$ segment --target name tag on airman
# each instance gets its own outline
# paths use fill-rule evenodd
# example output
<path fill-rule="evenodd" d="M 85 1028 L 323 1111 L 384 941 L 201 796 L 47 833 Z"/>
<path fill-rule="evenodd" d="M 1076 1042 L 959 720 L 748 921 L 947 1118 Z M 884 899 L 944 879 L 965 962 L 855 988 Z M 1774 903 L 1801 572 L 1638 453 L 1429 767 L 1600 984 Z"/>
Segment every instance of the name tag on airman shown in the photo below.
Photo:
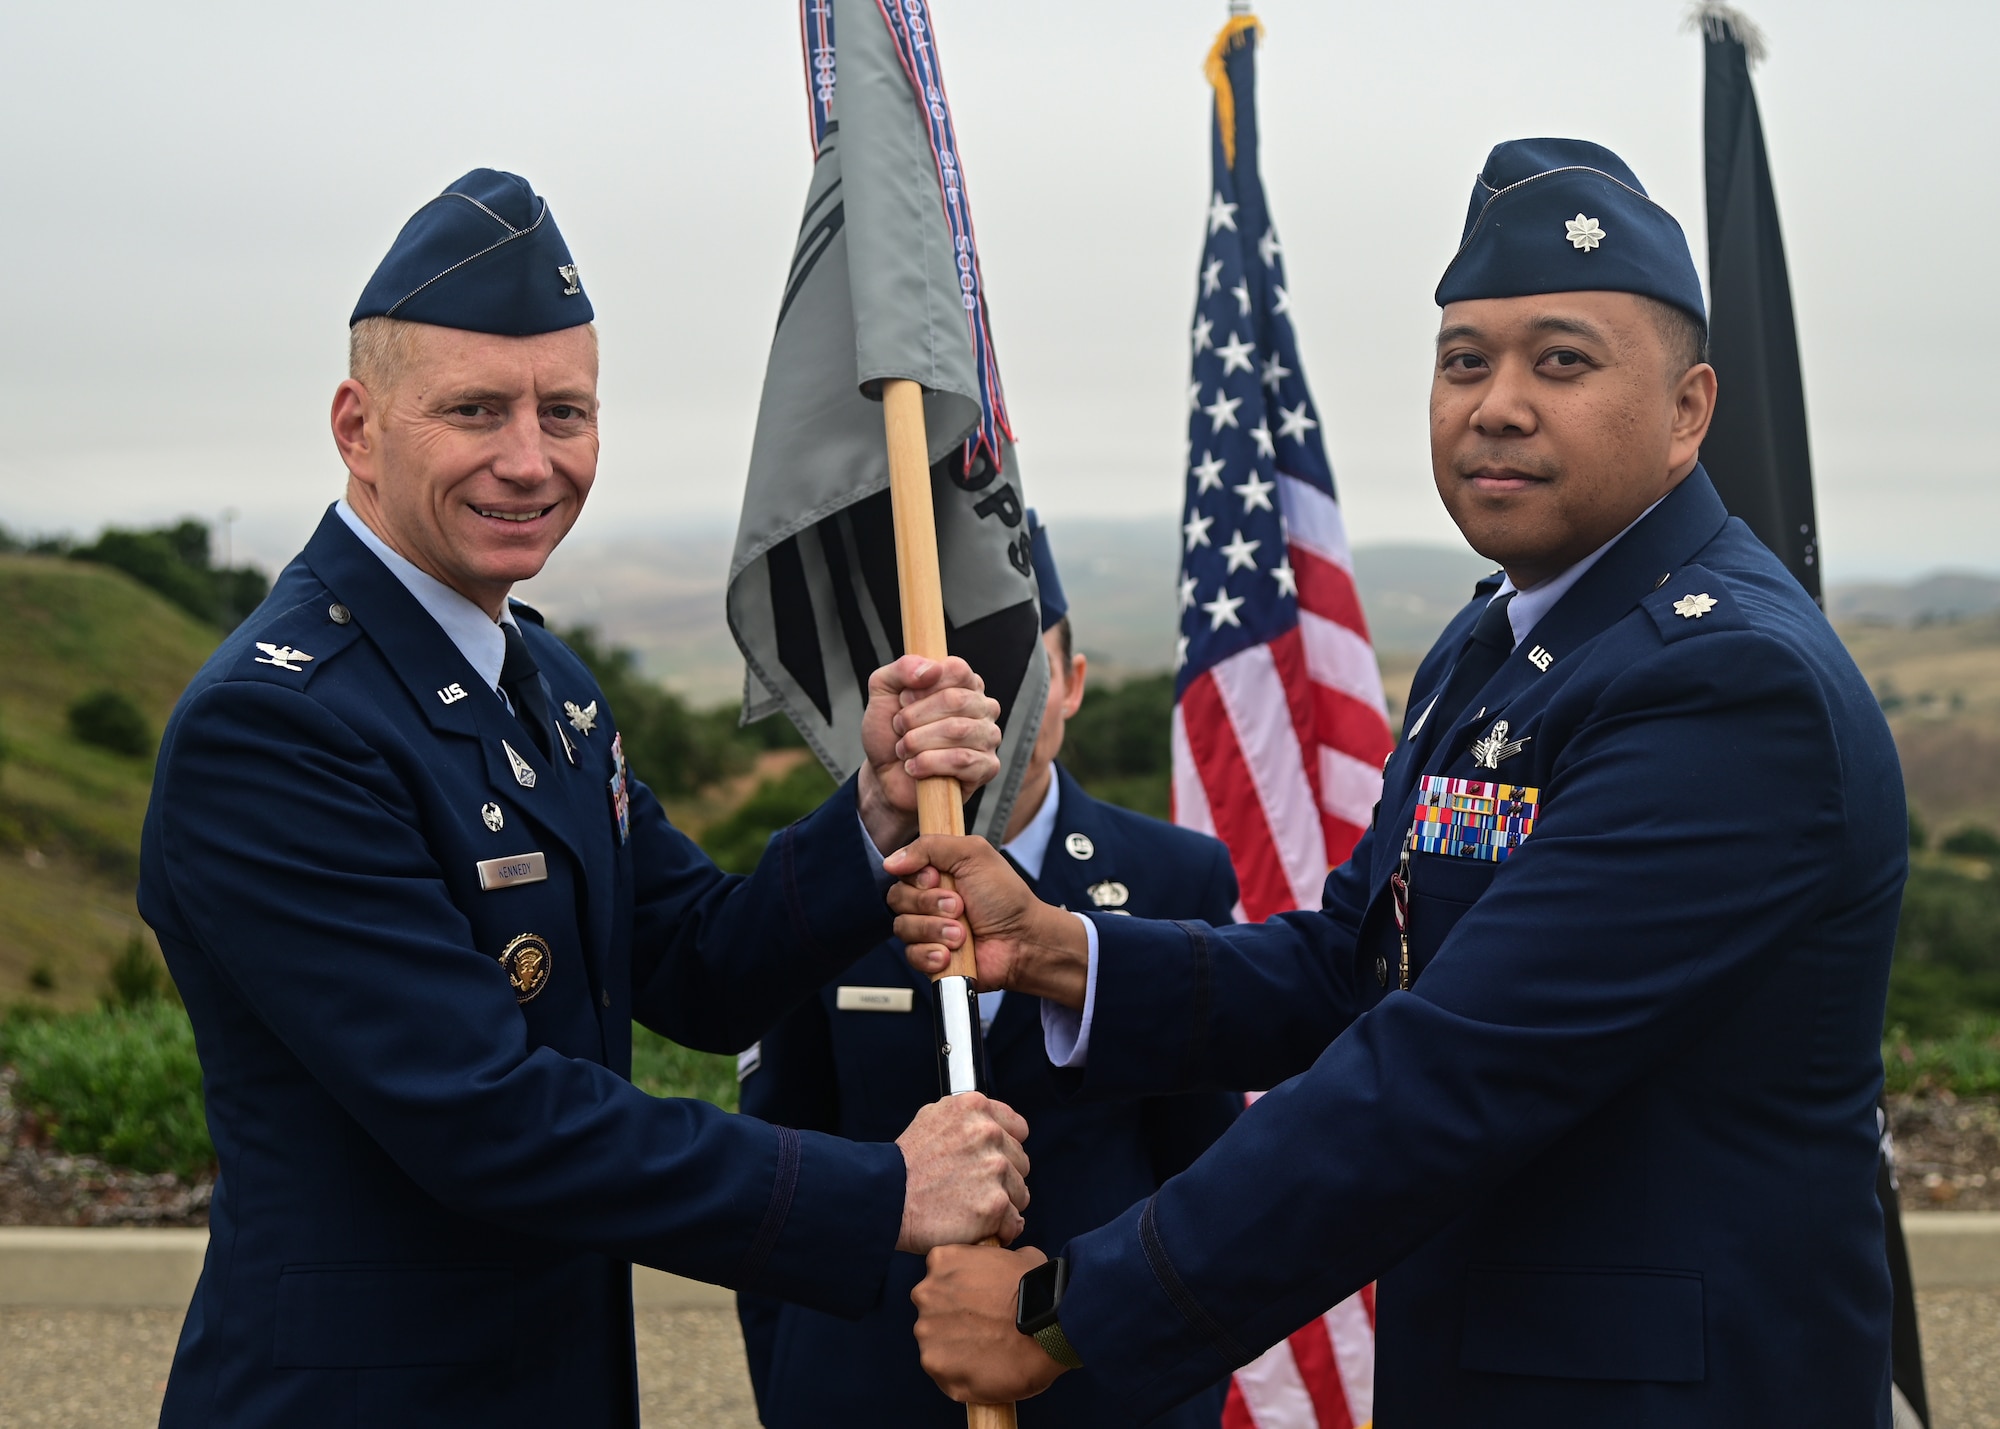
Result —
<path fill-rule="evenodd" d="M 546 881 L 548 875 L 545 855 L 539 851 L 530 853 L 479 861 L 476 868 L 482 891 L 491 891 L 512 886 Z"/>
<path fill-rule="evenodd" d="M 841 1011 L 909 1013 L 914 1009 L 914 990 L 908 987 L 844 986 L 837 987 L 836 1008 Z"/>

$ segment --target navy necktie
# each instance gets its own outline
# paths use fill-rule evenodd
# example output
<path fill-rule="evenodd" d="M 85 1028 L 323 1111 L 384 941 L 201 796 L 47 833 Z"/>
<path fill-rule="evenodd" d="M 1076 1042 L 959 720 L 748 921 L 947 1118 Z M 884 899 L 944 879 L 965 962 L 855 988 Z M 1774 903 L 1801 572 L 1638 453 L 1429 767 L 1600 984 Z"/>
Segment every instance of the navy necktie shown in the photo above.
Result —
<path fill-rule="evenodd" d="M 1422 737 L 1427 739 L 1422 767 L 1426 768 L 1437 741 L 1456 724 L 1473 698 L 1496 673 L 1514 649 L 1515 639 L 1507 609 L 1516 593 L 1511 591 L 1491 601 L 1481 614 L 1449 676 L 1444 689 L 1430 707 Z"/>
<path fill-rule="evenodd" d="M 537 665 L 515 625 L 503 622 L 501 627 L 505 641 L 505 655 L 499 683 L 512 705 L 516 716 L 545 759 L 552 759 L 548 710 Z"/>

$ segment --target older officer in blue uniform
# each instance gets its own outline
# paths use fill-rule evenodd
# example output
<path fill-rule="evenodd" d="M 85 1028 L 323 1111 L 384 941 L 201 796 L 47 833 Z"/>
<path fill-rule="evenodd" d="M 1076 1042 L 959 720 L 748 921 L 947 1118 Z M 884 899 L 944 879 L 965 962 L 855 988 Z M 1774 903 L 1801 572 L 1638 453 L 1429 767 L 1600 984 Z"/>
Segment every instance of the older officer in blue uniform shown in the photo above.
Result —
<path fill-rule="evenodd" d="M 858 1316 L 877 1304 L 897 1250 L 1019 1227 L 1024 1124 L 978 1096 L 924 1112 L 890 1144 L 858 1145 L 640 1093 L 627 1079 L 633 1018 L 693 1046 L 732 1052 L 889 932 L 876 848 L 913 833 L 914 778 L 945 773 L 975 784 L 996 770 L 993 706 L 961 664 L 905 660 L 874 675 L 864 740 L 869 763 L 815 814 L 777 837 L 750 878 L 725 877 L 677 830 L 626 766 L 614 713 L 582 664 L 507 589 L 539 569 L 589 494 L 597 457 L 596 346 L 588 297 L 547 206 L 518 176 L 477 169 L 417 212 L 367 286 L 352 319 L 352 375 L 335 393 L 333 432 L 350 477 L 346 497 L 185 694 L 166 732 L 144 836 L 141 894 L 194 1024 L 220 1169 L 205 1267 L 187 1316 L 162 1412 L 166 1426 L 633 1425 L 638 1422 L 629 1261 Z"/>
<path fill-rule="evenodd" d="M 917 1296 L 925 1363 L 954 1393 L 1004 1399 L 1034 1391 L 1074 1364 L 1143 1421 L 1378 1276 L 1377 1418 L 1383 1426 L 1886 1426 L 1890 1421 L 1890 1289 L 1874 1183 L 1880 1030 L 1907 846 L 1900 769 L 1876 702 L 1814 603 L 1720 502 L 1696 458 L 1716 398 L 1697 279 L 1681 230 L 1613 153 L 1580 140 L 1522 140 L 1494 149 L 1475 189 L 1460 248 L 1444 275 L 1431 406 L 1433 472 L 1444 504 L 1473 547 L 1502 564 L 1421 665 L 1372 829 L 1325 887 L 1323 908 L 1240 929 L 1075 916 L 1041 907 L 975 846 L 928 840 L 890 867 L 917 873 L 925 853 L 959 876 L 959 896 L 898 889 L 905 938 L 952 941 L 967 907 L 985 980 L 1053 999 L 1049 1035 L 1091 1096 L 1241 1084 L 1276 1085 L 1194 1167 L 1045 1266 L 1038 1251 L 937 1251 Z"/>
<path fill-rule="evenodd" d="M 1056 762 L 1067 722 L 1082 704 L 1088 663 L 1074 651 L 1067 607 L 1045 529 L 1031 510 L 1032 549 L 1052 680 L 1037 745 L 1002 848 L 1040 898 L 1058 906 L 1142 917 L 1188 916 L 1218 925 L 1231 922 L 1239 893 L 1227 851 L 1219 841 L 1095 800 Z M 1220 1091 L 1102 1103 L 1070 1100 L 1043 1048 L 1035 999 L 992 991 L 980 999 L 993 1094 L 1030 1120 L 1034 1199 L 1022 1241 L 1052 1252 L 1152 1194 L 1162 1181 L 1186 1168 L 1239 1114 L 1241 1097 Z M 927 978 L 909 969 L 901 943 L 890 939 L 784 1019 L 745 1060 L 742 1109 L 769 1121 L 870 1142 L 891 1138 L 940 1091 Z M 739 1308 L 762 1420 L 773 1429 L 829 1429 L 883 1425 L 962 1429 L 965 1414 L 920 1369 L 911 1335 L 916 1315 L 907 1295 L 923 1273 L 919 1259 L 903 1256 L 877 1309 L 857 1322 L 761 1296 L 739 1295 Z M 1077 1376 L 1019 1409 L 1023 1426 L 1097 1426 L 1116 1416 L 1097 1383 Z M 1227 1381 L 1219 1381 L 1155 1422 L 1181 1429 L 1218 1425 Z"/>

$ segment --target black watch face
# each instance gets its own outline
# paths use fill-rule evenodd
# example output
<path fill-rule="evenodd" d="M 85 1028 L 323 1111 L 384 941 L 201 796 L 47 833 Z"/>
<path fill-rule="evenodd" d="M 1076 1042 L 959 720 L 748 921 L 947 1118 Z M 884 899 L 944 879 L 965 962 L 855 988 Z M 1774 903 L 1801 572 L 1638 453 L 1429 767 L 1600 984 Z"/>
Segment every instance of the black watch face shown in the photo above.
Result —
<path fill-rule="evenodd" d="M 1024 1334 L 1032 1335 L 1056 1321 L 1065 1267 L 1064 1262 L 1059 1259 L 1044 1263 L 1026 1272 L 1021 1279 L 1017 1309 L 1017 1329 Z"/>

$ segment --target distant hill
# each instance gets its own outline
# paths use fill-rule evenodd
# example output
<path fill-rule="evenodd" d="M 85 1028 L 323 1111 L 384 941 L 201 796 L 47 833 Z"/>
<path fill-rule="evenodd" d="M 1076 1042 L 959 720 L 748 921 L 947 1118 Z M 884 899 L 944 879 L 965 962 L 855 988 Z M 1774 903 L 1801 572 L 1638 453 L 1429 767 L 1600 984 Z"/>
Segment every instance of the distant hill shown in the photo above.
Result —
<path fill-rule="evenodd" d="M 97 994 L 107 964 L 141 928 L 134 903 L 138 838 L 152 777 L 152 756 L 125 757 L 79 742 L 68 732 L 67 707 L 80 696 L 103 688 L 123 693 L 142 710 L 155 741 L 181 690 L 220 640 L 220 634 L 117 570 L 55 558 L 0 555 L 0 737 L 6 749 L 0 764 L 0 1005 L 27 997 L 68 1007 L 87 1003 Z M 50 989 L 30 985 L 37 972 Z"/>
<path fill-rule="evenodd" d="M 1828 599 L 1829 615 L 1837 621 L 1864 621 L 1908 625 L 1955 621 L 2000 612 L 2000 578 L 1973 573 L 1941 571 L 1907 584 L 1859 583 L 1832 587 Z"/>
<path fill-rule="evenodd" d="M 647 673 L 702 703 L 740 694 L 743 668 L 723 616 L 723 596 L 734 533 L 718 525 L 696 529 L 565 545 L 542 575 L 518 591 L 557 624 L 594 623 L 610 640 L 637 650 Z M 1170 513 L 1143 518 L 1069 518 L 1050 528 L 1080 645 L 1110 678 L 1168 667 L 1175 629 L 1174 582 L 1180 555 L 1179 525 Z M 1424 545 L 1361 546 L 1355 553 L 1357 582 L 1378 649 L 1391 654 L 1420 654 L 1493 565 L 1466 549 Z"/>

